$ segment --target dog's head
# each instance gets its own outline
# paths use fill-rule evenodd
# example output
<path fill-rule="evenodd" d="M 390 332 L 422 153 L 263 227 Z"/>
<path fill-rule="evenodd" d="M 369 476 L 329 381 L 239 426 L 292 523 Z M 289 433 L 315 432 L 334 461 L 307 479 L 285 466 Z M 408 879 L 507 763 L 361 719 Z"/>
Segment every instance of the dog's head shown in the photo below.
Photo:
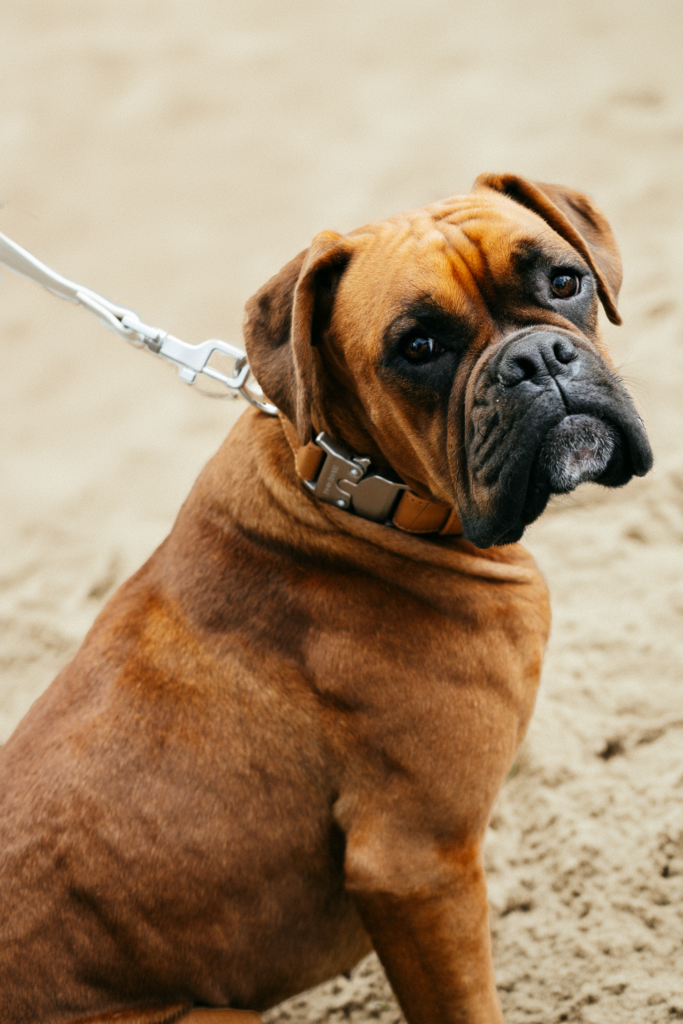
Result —
<path fill-rule="evenodd" d="M 325 231 L 247 303 L 245 334 L 250 363 L 265 393 L 295 424 L 302 444 L 321 429 L 381 466 L 391 466 L 416 492 L 456 506 L 467 538 L 480 547 L 514 542 L 543 510 L 552 493 L 565 493 L 589 479 L 614 488 L 649 470 L 653 459 L 643 424 L 610 361 L 598 328 L 598 301 L 614 324 L 621 322 L 615 306 L 621 281 L 621 262 L 609 223 L 584 195 L 560 186 L 534 183 L 512 175 L 482 175 L 470 194 L 368 225 L 345 236 Z"/>

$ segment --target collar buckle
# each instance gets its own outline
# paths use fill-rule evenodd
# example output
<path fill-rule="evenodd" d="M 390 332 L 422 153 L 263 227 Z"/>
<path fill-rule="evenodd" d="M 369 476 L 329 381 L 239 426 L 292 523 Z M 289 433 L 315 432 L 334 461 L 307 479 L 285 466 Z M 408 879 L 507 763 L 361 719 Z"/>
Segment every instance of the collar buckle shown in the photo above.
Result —
<path fill-rule="evenodd" d="M 319 499 L 342 509 L 351 510 L 363 518 L 382 523 L 389 519 L 400 493 L 408 489 L 406 484 L 399 480 L 393 480 L 372 469 L 370 458 L 356 456 L 342 444 L 334 440 L 325 431 L 316 436 L 316 443 L 326 455 L 316 479 L 304 481 L 305 486 Z"/>

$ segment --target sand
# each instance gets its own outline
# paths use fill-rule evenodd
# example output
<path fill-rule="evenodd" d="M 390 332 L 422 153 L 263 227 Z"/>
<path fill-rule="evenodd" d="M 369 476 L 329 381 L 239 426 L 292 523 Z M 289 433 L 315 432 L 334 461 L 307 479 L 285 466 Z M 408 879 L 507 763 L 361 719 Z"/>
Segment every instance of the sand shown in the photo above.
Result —
<path fill-rule="evenodd" d="M 0 19 L 0 229 L 59 269 L 192 342 L 215 336 L 238 341 L 243 301 L 321 228 L 352 229 L 365 221 L 467 190 L 481 170 L 512 171 L 586 190 L 602 206 L 614 226 L 624 254 L 623 328 L 606 327 L 607 337 L 648 425 L 658 464 L 650 476 L 617 493 L 586 487 L 552 507 L 526 537 L 552 589 L 554 622 L 536 714 L 513 777 L 497 801 L 486 848 L 498 982 L 508 1024 L 659 1022 L 683 1019 L 683 315 L 678 283 L 683 271 L 683 11 L 675 1 L 596 0 L 555 6 L 537 0 L 317 2 L 174 0 L 4 0 Z M 174 380 L 172 370 L 107 333 L 86 313 L 5 272 L 0 287 L 0 461 L 0 743 L 73 652 L 108 595 L 161 541 L 192 481 L 240 412 L 239 404 L 208 399 Z M 269 1022 L 398 1020 L 399 1012 L 374 957 L 354 972 L 269 1013 Z"/>

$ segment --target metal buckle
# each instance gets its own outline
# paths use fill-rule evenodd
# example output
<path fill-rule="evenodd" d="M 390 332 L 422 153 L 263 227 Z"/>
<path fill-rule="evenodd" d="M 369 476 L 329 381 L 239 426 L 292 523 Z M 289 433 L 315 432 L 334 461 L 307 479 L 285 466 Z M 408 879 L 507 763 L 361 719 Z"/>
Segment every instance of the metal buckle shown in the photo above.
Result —
<path fill-rule="evenodd" d="M 333 440 L 325 431 L 316 436 L 316 443 L 325 453 L 325 458 L 316 481 L 304 481 L 305 486 L 320 500 L 346 510 L 352 510 L 361 517 L 377 522 L 384 522 L 389 518 L 400 492 L 407 489 L 407 484 L 397 480 L 391 480 L 370 469 L 371 459 L 356 456 L 342 444 Z"/>

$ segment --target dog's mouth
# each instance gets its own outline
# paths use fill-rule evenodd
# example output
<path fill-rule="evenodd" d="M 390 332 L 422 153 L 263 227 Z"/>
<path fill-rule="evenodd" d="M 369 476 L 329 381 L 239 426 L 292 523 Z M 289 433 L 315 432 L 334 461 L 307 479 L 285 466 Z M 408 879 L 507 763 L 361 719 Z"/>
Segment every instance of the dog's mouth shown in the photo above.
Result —
<path fill-rule="evenodd" d="M 583 482 L 598 480 L 605 473 L 616 450 L 620 445 L 619 431 L 616 427 L 591 415 L 576 414 L 567 416 L 547 434 L 541 446 L 536 465 L 536 475 L 546 480 L 551 494 L 567 494 Z"/>
<path fill-rule="evenodd" d="M 519 534 L 542 513 L 552 495 L 568 494 L 584 482 L 594 482 L 610 487 L 617 487 L 626 483 L 640 468 L 632 464 L 627 440 L 620 426 L 590 414 L 581 413 L 567 415 L 549 431 L 543 439 L 531 469 L 527 493 L 522 512 Z"/>
<path fill-rule="evenodd" d="M 472 516 L 462 515 L 466 536 L 479 547 L 513 543 L 521 538 L 525 529 L 541 515 L 552 496 L 570 493 L 582 483 L 593 482 L 609 487 L 621 487 L 635 475 L 643 475 L 651 468 L 652 458 L 642 425 L 636 415 L 619 422 L 591 413 L 568 413 L 551 425 L 526 455 L 516 458 L 513 452 L 506 467 L 499 471 L 499 486 L 490 488 L 487 508 L 479 507 Z"/>

